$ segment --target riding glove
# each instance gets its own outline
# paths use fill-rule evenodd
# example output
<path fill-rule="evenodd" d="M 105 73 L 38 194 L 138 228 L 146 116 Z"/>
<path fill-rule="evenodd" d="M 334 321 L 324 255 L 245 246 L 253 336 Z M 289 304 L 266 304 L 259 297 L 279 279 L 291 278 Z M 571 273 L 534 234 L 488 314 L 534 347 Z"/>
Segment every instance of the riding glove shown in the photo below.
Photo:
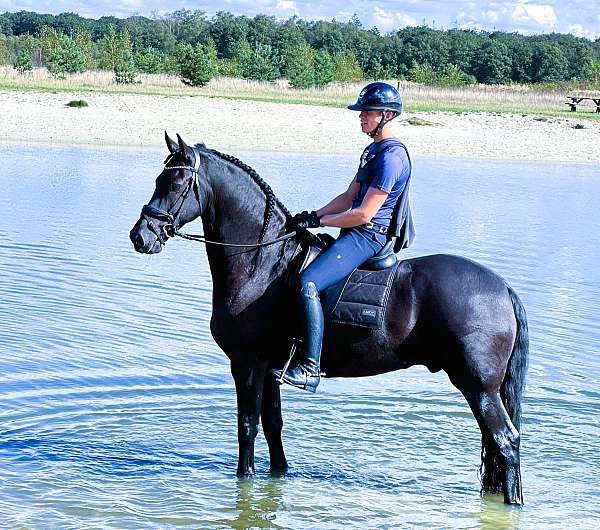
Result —
<path fill-rule="evenodd" d="M 316 228 L 321 226 L 319 217 L 315 211 L 307 212 L 309 211 L 303 211 L 293 216 L 289 223 L 290 229 L 303 228 Z"/>

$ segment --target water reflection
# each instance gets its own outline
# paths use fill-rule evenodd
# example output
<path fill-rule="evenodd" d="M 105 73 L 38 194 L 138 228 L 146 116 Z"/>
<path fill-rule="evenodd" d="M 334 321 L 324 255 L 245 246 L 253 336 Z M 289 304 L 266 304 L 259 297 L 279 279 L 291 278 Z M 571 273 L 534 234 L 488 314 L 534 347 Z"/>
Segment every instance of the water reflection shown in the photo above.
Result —
<path fill-rule="evenodd" d="M 222 520 L 217 522 L 217 528 L 231 528 L 236 530 L 257 529 L 272 529 L 285 528 L 275 522 L 277 512 L 282 505 L 283 489 L 285 482 L 283 478 L 273 478 L 265 480 L 257 479 L 238 479 L 237 486 L 237 496 L 234 508 L 223 508 L 222 512 L 237 512 L 235 518 Z"/>
<path fill-rule="evenodd" d="M 518 527 L 523 515 L 524 509 L 520 507 L 507 506 L 503 502 L 503 495 L 487 494 L 482 497 L 482 507 L 481 511 L 478 515 L 479 519 L 479 526 L 480 530 L 516 530 Z"/>

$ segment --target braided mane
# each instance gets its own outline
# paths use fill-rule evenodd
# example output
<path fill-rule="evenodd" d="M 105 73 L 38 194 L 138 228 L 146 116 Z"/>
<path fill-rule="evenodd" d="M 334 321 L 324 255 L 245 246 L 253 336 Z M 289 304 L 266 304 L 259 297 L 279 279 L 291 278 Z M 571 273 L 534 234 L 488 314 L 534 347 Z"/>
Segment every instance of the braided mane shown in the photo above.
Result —
<path fill-rule="evenodd" d="M 261 243 L 271 220 L 275 205 L 279 206 L 288 221 L 293 216 L 286 207 L 275 195 L 269 184 L 252 168 L 234 156 L 211 149 L 207 150 L 222 159 L 232 163 L 247 173 L 260 188 L 265 195 L 267 204 L 265 214 L 264 223 L 259 236 L 259 241 Z"/>

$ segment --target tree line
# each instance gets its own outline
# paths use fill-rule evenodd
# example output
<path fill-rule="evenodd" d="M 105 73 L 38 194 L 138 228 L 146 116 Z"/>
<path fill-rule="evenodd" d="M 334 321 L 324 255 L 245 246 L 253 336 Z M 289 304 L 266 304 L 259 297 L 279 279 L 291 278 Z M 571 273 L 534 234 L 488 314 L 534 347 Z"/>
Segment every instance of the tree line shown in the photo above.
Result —
<path fill-rule="evenodd" d="M 55 76 L 92 69 L 114 70 L 116 83 L 133 83 L 138 72 L 176 74 L 187 84 L 201 86 L 217 75 L 271 81 L 284 77 L 295 87 L 323 86 L 332 81 L 344 82 L 365 79 L 407 79 L 426 84 L 439 85 L 534 83 L 577 81 L 600 83 L 600 39 L 593 41 L 568 34 L 552 34 L 525 36 L 515 33 L 478 31 L 458 29 L 438 30 L 424 26 L 408 27 L 382 35 L 376 28 L 366 29 L 355 15 L 350 22 L 328 21 L 306 21 L 296 17 L 281 21 L 272 16 L 258 15 L 252 18 L 221 12 L 210 18 L 203 12 L 184 9 L 152 18 L 137 16 L 121 19 L 113 17 L 90 19 L 71 13 L 52 15 L 24 11 L 0 14 L 0 64 L 11 64 L 23 73 L 35 66 L 46 66 Z"/>

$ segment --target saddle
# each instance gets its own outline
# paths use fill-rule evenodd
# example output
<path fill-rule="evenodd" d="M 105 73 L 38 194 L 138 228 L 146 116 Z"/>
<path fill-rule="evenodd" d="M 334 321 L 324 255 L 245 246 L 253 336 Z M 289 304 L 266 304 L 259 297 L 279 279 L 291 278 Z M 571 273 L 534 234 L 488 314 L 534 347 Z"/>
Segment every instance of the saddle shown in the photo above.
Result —
<path fill-rule="evenodd" d="M 381 251 L 361 265 L 348 276 L 339 282 L 324 290 L 321 294 L 321 301 L 325 318 L 327 322 L 361 327 L 373 330 L 381 329 L 389 296 L 390 291 L 400 260 L 394 250 L 394 239 L 388 241 Z M 334 238 L 327 234 L 316 235 L 311 238 L 301 246 L 298 255 L 294 260 L 297 265 L 292 273 L 295 280 L 312 263 L 317 256 L 334 242 Z"/>

